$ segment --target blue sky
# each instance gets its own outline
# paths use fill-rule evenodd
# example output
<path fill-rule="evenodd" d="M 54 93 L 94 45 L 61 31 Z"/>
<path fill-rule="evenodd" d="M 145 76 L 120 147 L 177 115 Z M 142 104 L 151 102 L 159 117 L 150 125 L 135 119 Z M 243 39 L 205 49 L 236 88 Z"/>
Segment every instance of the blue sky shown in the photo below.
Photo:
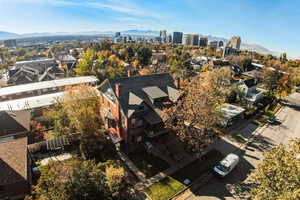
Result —
<path fill-rule="evenodd" d="M 260 44 L 272 50 L 281 52 L 285 51 L 291 56 L 296 57 L 300 57 L 300 0 L 146 0 L 33 0 L 0 0 L 0 30 L 5 31 L 19 33 L 46 32 L 70 32 L 93 31 L 112 31 L 134 29 L 149 29 L 153 30 L 166 29 L 169 31 L 177 30 L 189 33 L 194 33 L 207 34 L 229 38 L 233 35 L 240 35 L 244 41 Z"/>

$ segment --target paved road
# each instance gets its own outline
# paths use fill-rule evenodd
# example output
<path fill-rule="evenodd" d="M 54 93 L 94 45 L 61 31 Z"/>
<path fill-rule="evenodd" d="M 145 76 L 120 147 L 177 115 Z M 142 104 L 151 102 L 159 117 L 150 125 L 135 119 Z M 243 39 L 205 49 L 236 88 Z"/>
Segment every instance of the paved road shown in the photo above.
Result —
<path fill-rule="evenodd" d="M 296 137 L 300 137 L 300 111 L 299 107 L 291 106 L 284 106 L 278 114 L 277 117 L 282 123 L 281 125 L 273 126 L 266 126 L 262 128 L 258 128 L 250 125 L 245 128 L 245 131 L 256 131 L 262 133 L 254 137 L 254 141 L 243 150 L 241 150 L 239 144 L 227 139 L 219 140 L 215 147 L 222 152 L 228 153 L 235 152 L 241 156 L 241 161 L 233 172 L 229 176 L 222 179 L 214 177 L 204 186 L 197 190 L 192 192 L 188 197 L 182 199 L 196 200 L 237 199 L 246 199 L 246 196 L 238 196 L 235 191 L 242 190 L 242 191 L 246 190 L 248 181 L 248 176 L 252 170 L 256 167 L 263 157 L 263 152 L 275 145 L 282 143 L 283 144 L 287 144 L 289 140 Z M 300 100 L 300 94 L 296 96 Z"/>

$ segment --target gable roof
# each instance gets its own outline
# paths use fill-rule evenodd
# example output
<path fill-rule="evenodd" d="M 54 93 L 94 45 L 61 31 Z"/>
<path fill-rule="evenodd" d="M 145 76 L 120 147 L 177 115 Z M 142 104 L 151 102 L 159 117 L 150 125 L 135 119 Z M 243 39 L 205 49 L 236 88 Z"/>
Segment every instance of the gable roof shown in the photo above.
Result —
<path fill-rule="evenodd" d="M 2 137 L 18 133 L 20 133 L 28 131 L 29 127 L 29 122 L 30 120 L 29 115 L 29 111 L 25 111 L 17 113 L 13 112 L 12 112 L 2 111 L 4 112 L 0 112 L 0 137 Z"/>
<path fill-rule="evenodd" d="M 23 137 L 21 138 L 12 140 L 4 142 L 0 142 L 0 169 L 1 173 L 0 180 L 0 186 L 26 181 L 28 177 L 27 176 L 27 137 Z"/>
<path fill-rule="evenodd" d="M 166 73 L 160 74 L 155 74 L 139 76 L 108 79 L 101 84 L 98 89 L 111 100 L 115 102 L 117 100 L 115 90 L 115 84 L 121 84 L 121 86 L 119 102 L 121 106 L 121 110 L 125 116 L 129 117 L 133 112 L 129 110 L 131 110 L 132 105 L 138 105 L 144 102 L 149 106 L 153 106 L 153 98 L 168 97 L 166 96 L 172 97 L 172 101 L 177 97 L 178 99 L 179 93 L 178 88 L 175 86 L 174 81 L 170 74 Z"/>
<path fill-rule="evenodd" d="M 249 80 L 245 80 L 243 81 L 245 85 L 249 88 L 250 88 L 256 85 L 256 83 L 255 79 L 247 79 Z"/>

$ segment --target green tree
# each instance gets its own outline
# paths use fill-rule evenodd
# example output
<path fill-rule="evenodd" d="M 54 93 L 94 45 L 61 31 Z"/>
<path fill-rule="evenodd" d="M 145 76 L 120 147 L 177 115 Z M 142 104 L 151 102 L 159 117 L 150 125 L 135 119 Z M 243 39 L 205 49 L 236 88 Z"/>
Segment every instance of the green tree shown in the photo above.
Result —
<path fill-rule="evenodd" d="M 95 74 L 94 69 L 94 62 L 96 58 L 96 53 L 92 48 L 88 48 L 86 52 L 82 54 L 77 65 L 77 68 L 75 70 L 76 74 L 80 76 L 92 75 Z"/>
<path fill-rule="evenodd" d="M 270 151 L 266 153 L 263 162 L 259 164 L 259 165 L 251 175 L 252 181 L 255 184 L 251 191 L 252 199 L 258 200 L 262 199 L 267 200 L 293 200 L 300 199 L 300 142 L 299 138 L 291 142 L 289 149 L 282 145 L 277 146 Z"/>
<path fill-rule="evenodd" d="M 141 65 L 145 66 L 149 64 L 150 59 L 152 55 L 152 50 L 148 47 L 144 46 L 140 46 L 137 50 L 137 57 L 141 64 Z"/>

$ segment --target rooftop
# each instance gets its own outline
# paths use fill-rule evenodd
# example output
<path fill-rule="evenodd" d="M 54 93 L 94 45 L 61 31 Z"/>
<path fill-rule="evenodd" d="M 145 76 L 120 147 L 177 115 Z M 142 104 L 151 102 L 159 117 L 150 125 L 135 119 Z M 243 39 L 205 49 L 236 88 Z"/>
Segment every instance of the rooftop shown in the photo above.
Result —
<path fill-rule="evenodd" d="M 24 181 L 27 180 L 27 137 L 23 137 L 23 138 L 16 139 L 5 142 L 1 142 L 0 145 L 0 169 L 1 173 L 0 180 L 0 186 L 2 185 L 6 185 Z"/>
<path fill-rule="evenodd" d="M 0 96 L 10 95 L 25 92 L 50 88 L 60 87 L 87 83 L 94 83 L 98 81 L 98 79 L 94 76 L 83 76 L 81 77 L 76 77 L 66 78 L 48 81 L 39 82 L 26 84 L 13 86 L 9 87 L 0 88 Z"/>
<path fill-rule="evenodd" d="M 220 107 L 221 113 L 222 113 L 224 118 L 229 119 L 230 119 L 244 112 L 245 110 L 244 108 L 240 107 L 230 104 L 222 104 L 221 109 Z"/>

